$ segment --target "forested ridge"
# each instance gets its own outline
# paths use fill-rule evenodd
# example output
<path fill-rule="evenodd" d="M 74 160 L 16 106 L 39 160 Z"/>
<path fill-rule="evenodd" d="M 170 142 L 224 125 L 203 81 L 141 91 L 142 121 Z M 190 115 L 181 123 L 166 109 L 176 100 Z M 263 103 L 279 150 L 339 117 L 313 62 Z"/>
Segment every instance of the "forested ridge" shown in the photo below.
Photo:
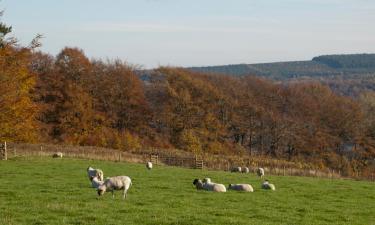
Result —
<path fill-rule="evenodd" d="M 63 49 L 55 56 L 36 51 L 39 42 L 35 39 L 29 47 L 22 47 L 13 39 L 6 38 L 6 34 L 12 30 L 4 24 L 0 25 L 1 42 L 0 53 L 0 141 L 40 143 L 41 142 L 109 147 L 125 151 L 136 151 L 142 148 L 153 147 L 168 149 L 174 148 L 199 154 L 206 153 L 221 155 L 261 155 L 272 158 L 302 162 L 309 162 L 319 168 L 330 168 L 339 169 L 348 175 L 360 171 L 365 174 L 374 171 L 375 142 L 375 93 L 370 91 L 360 93 L 356 99 L 339 95 L 332 91 L 330 87 L 317 81 L 306 81 L 287 84 L 252 76 L 236 77 L 218 74 L 196 72 L 181 68 L 162 67 L 148 72 L 148 80 L 142 81 L 138 75 L 138 69 L 120 60 L 110 60 L 88 59 L 81 49 L 68 47 Z"/>

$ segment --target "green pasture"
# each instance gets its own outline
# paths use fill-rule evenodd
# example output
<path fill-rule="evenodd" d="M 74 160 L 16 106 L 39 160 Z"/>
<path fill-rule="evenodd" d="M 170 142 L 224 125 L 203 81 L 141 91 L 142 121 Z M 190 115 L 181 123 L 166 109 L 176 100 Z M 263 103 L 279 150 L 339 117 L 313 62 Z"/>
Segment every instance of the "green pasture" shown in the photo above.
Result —
<path fill-rule="evenodd" d="M 59 159 L 34 157 L 30 158 L 20 157 L 5 161 L 0 161 L 0 224 L 91 224 L 183 224 L 187 225 L 200 224 L 273 224 L 356 224 L 360 225 L 375 224 L 375 183 L 370 182 L 347 180 L 336 180 L 300 177 L 267 176 L 270 182 L 275 184 L 276 188 L 274 192 L 260 189 L 261 180 L 253 174 L 242 174 L 217 171 L 198 170 L 163 166 L 154 166 L 154 170 L 148 171 L 143 164 L 122 163 L 65 158 Z M 132 178 L 133 184 L 125 201 L 121 197 L 121 192 L 117 192 L 114 200 L 108 192 L 102 198 L 97 197 L 95 189 L 91 188 L 86 173 L 86 169 L 89 165 L 104 170 L 104 176 L 126 175 Z M 211 177 L 212 181 L 225 184 L 234 183 L 250 183 L 256 190 L 252 193 L 239 193 L 232 190 L 225 193 L 215 193 L 204 191 L 197 191 L 192 184 L 193 178 Z"/>

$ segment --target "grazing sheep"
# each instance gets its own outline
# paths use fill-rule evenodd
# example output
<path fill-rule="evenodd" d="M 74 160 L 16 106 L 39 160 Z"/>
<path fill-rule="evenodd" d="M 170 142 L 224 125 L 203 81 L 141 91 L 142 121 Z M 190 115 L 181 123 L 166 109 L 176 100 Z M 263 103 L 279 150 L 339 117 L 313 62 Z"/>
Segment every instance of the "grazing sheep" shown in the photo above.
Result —
<path fill-rule="evenodd" d="M 90 178 L 92 185 L 93 188 L 97 188 L 104 183 L 104 181 L 100 181 L 98 177 L 94 176 L 93 176 Z"/>
<path fill-rule="evenodd" d="M 257 175 L 261 178 L 263 178 L 265 173 L 264 174 L 264 169 L 262 168 L 258 168 L 256 172 L 257 172 Z"/>
<path fill-rule="evenodd" d="M 275 191 L 275 185 L 271 183 L 270 184 L 268 180 L 265 180 L 262 185 L 262 189 L 265 189 Z"/>
<path fill-rule="evenodd" d="M 249 168 L 247 167 L 243 167 L 242 169 L 242 173 L 249 173 Z"/>
<path fill-rule="evenodd" d="M 147 162 L 146 164 L 146 168 L 150 170 L 151 170 L 153 166 L 152 162 Z"/>
<path fill-rule="evenodd" d="M 241 172 L 242 171 L 241 167 L 235 167 L 231 169 L 231 172 Z"/>
<path fill-rule="evenodd" d="M 226 192 L 226 188 L 223 184 L 211 183 L 213 182 L 208 183 L 204 183 L 199 179 L 195 179 L 193 182 L 193 183 L 199 191 L 199 189 L 201 189 L 209 191 L 218 192 Z"/>
<path fill-rule="evenodd" d="M 95 169 L 90 166 L 87 169 L 87 173 L 90 180 L 91 180 L 91 177 L 98 177 L 99 182 L 100 181 L 103 181 L 104 179 L 104 174 L 102 170 L 100 169 Z"/>
<path fill-rule="evenodd" d="M 123 190 L 123 199 L 126 199 L 127 197 L 127 192 L 131 186 L 132 184 L 130 177 L 126 176 L 115 176 L 117 177 L 112 177 L 104 181 L 104 183 L 97 188 L 97 192 L 99 196 L 103 195 L 106 191 L 110 191 L 112 192 L 112 196 L 114 199 L 114 190 Z"/>
<path fill-rule="evenodd" d="M 239 191 L 249 192 L 253 192 L 254 191 L 252 186 L 249 184 L 229 184 L 228 189 Z"/>
<path fill-rule="evenodd" d="M 62 158 L 63 157 L 63 153 L 61 152 L 57 152 L 53 154 L 52 157 L 55 158 Z"/>

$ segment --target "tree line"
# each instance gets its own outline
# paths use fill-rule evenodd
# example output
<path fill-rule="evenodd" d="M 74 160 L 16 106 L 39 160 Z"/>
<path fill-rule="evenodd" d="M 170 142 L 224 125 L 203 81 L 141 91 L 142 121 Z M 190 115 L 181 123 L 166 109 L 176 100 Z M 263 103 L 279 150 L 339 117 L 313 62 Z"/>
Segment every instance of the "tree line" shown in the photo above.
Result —
<path fill-rule="evenodd" d="M 138 68 L 119 60 L 109 60 L 89 59 L 81 49 L 66 47 L 54 56 L 35 50 L 39 44 L 36 39 L 27 47 L 20 46 L 14 39 L 4 38 L 12 29 L 1 23 L 0 28 L 0 137 L 1 141 L 61 143 L 65 144 L 98 146 L 118 149 L 124 151 L 136 151 L 142 148 L 155 147 L 166 149 L 174 148 L 199 154 L 234 155 L 256 155 L 299 162 L 309 162 L 320 168 L 328 167 L 341 170 L 349 175 L 359 171 L 365 173 L 374 169 L 375 145 L 375 92 L 365 92 L 357 99 L 336 95 L 327 85 L 314 81 L 283 84 L 252 76 L 240 77 L 194 72 L 180 68 L 161 67 L 150 72 L 149 80 L 142 81 L 137 74 Z"/>

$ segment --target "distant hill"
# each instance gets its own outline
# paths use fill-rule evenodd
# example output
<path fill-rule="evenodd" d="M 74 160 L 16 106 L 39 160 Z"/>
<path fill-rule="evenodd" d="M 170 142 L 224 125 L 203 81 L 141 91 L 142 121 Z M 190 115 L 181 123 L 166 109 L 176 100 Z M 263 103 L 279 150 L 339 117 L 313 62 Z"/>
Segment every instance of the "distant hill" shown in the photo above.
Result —
<path fill-rule="evenodd" d="M 356 96 L 365 91 L 375 91 L 375 54 L 349 54 L 347 55 L 328 55 L 318 56 L 309 61 L 299 61 L 283 62 L 252 64 L 244 64 L 202 67 L 191 67 L 186 69 L 198 72 L 224 74 L 235 76 L 240 76 L 253 75 L 284 82 L 294 81 L 318 80 L 323 83 L 328 85 L 337 93 L 349 96 Z"/>
<path fill-rule="evenodd" d="M 219 66 L 197 67 L 192 67 L 187 69 L 199 72 L 218 73 L 237 76 L 254 75 L 267 77 L 273 79 L 280 80 L 303 77 L 317 77 L 342 76 L 356 76 L 364 74 L 375 74 L 375 54 L 352 54 L 348 55 L 327 55 L 315 57 L 309 61 L 276 62 L 274 63 L 248 64 L 227 65 Z"/>

